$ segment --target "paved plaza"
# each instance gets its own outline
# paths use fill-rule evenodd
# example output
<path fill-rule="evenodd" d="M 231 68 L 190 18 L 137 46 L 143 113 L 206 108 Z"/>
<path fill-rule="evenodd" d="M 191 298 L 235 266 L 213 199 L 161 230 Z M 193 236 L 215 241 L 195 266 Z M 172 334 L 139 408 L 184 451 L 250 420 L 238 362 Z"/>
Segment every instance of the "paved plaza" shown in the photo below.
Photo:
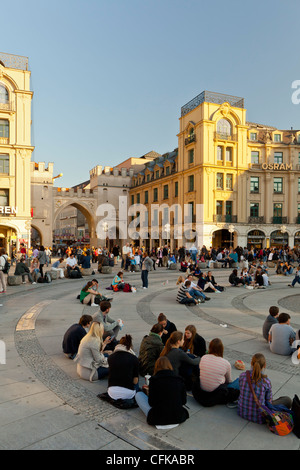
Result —
<path fill-rule="evenodd" d="M 77 322 L 83 313 L 94 313 L 96 308 L 82 305 L 76 298 L 87 278 L 77 280 L 66 279 L 54 281 L 50 284 L 25 285 L 10 287 L 0 299 L 0 338 L 6 344 L 6 364 L 0 364 L 0 450 L 42 449 L 127 450 L 247 450 L 254 449 L 299 450 L 300 442 L 293 433 L 283 438 L 273 435 L 266 426 L 251 423 L 239 417 L 236 410 L 221 406 L 205 408 L 197 403 L 189 391 L 188 396 L 189 419 L 178 427 L 170 430 L 159 430 L 147 424 L 145 417 L 139 409 L 120 410 L 97 398 L 98 394 L 107 391 L 107 379 L 92 383 L 79 379 L 76 372 L 76 364 L 62 353 L 62 338 L 69 326 Z M 267 375 L 271 380 L 275 398 L 285 394 L 293 398 L 295 393 L 300 394 L 300 365 L 293 365 L 291 358 L 272 354 L 262 335 L 262 326 L 270 305 L 278 305 L 281 311 L 290 313 L 294 329 L 300 329 L 300 287 L 289 288 L 290 278 L 275 275 L 274 268 L 270 270 L 271 287 L 264 290 L 248 290 L 242 287 L 234 288 L 228 285 L 229 269 L 213 270 L 217 282 L 227 287 L 222 295 L 210 294 L 210 301 L 195 307 L 180 306 L 175 300 L 177 291 L 176 281 L 180 273 L 161 268 L 149 273 L 149 289 L 141 289 L 140 273 L 125 273 L 124 280 L 137 287 L 137 293 L 114 293 L 110 317 L 124 320 L 124 327 L 121 333 L 133 335 L 134 348 L 137 353 L 143 336 L 148 333 L 162 311 L 182 332 L 188 324 L 194 324 L 198 332 L 207 342 L 216 337 L 222 338 L 225 348 L 224 356 L 232 365 L 233 380 L 241 374 L 233 365 L 237 359 L 243 360 L 249 369 L 252 354 L 262 352 L 267 360 Z M 105 288 L 109 286 L 113 276 L 98 274 L 100 291 L 107 294 Z M 140 386 L 145 381 L 141 377 Z"/>

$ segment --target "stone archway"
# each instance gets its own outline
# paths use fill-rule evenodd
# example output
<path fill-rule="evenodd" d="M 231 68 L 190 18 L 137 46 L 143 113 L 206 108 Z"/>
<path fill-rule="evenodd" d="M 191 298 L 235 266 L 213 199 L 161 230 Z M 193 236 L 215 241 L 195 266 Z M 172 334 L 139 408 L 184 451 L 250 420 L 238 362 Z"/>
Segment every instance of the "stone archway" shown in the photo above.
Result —
<path fill-rule="evenodd" d="M 89 237 L 91 246 L 97 246 L 96 223 L 96 217 L 94 213 L 94 203 L 90 203 L 90 204 L 78 202 L 71 199 L 67 201 L 60 201 L 62 200 L 56 201 L 54 210 L 53 223 L 53 228 L 54 228 L 60 214 L 66 209 L 71 206 L 79 210 L 84 216 L 87 222 L 89 230 Z"/>

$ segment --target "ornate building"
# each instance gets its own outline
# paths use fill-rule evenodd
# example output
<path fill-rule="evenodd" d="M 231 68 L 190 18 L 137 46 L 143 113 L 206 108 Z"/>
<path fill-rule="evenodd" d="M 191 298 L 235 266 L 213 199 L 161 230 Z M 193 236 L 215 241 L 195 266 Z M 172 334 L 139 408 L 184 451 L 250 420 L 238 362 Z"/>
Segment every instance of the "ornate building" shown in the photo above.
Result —
<path fill-rule="evenodd" d="M 205 91 L 181 108 L 180 126 L 178 137 L 178 148 L 146 165 L 134 174 L 130 194 L 131 204 L 141 203 L 131 220 L 138 216 L 136 229 L 142 244 L 150 248 L 171 241 L 171 247 L 186 245 L 196 240 L 197 246 L 260 246 L 265 247 L 286 244 L 293 246 L 300 243 L 299 223 L 300 219 L 300 131 L 279 129 L 246 121 L 246 111 L 243 98 Z M 150 232 L 154 225 L 157 229 Z"/>
<path fill-rule="evenodd" d="M 4 247 L 10 255 L 13 249 L 18 249 L 21 242 L 29 246 L 31 229 L 30 223 L 31 219 L 30 168 L 31 155 L 33 150 L 31 143 L 31 104 L 33 93 L 30 89 L 30 78 L 31 74 L 28 68 L 28 59 L 24 57 L 0 53 L 0 218 L 0 246 Z"/>

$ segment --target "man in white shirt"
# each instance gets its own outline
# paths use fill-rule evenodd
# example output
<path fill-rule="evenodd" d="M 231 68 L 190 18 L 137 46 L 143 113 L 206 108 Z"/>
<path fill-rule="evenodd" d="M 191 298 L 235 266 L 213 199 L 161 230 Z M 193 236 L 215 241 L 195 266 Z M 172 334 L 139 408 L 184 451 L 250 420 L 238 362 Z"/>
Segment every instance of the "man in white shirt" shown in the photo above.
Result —
<path fill-rule="evenodd" d="M 68 272 L 68 276 L 70 277 L 70 273 L 75 270 L 79 272 L 80 274 L 80 270 L 77 264 L 77 262 L 75 258 L 73 253 L 72 252 L 68 258 L 67 257 L 66 263 L 66 267 Z"/>

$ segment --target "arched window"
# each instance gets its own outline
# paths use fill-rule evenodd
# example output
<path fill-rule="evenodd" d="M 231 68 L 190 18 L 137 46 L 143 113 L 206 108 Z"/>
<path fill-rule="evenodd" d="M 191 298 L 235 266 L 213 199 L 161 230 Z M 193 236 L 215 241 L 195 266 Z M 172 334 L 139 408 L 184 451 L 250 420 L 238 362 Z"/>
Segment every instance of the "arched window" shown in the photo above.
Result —
<path fill-rule="evenodd" d="M 0 83 L 0 103 L 5 103 L 6 105 L 9 101 L 9 94 L 7 89 L 4 85 Z"/>
<path fill-rule="evenodd" d="M 220 119 L 217 123 L 217 133 L 225 136 L 229 136 L 232 135 L 232 127 L 230 122 L 226 119 Z"/>

